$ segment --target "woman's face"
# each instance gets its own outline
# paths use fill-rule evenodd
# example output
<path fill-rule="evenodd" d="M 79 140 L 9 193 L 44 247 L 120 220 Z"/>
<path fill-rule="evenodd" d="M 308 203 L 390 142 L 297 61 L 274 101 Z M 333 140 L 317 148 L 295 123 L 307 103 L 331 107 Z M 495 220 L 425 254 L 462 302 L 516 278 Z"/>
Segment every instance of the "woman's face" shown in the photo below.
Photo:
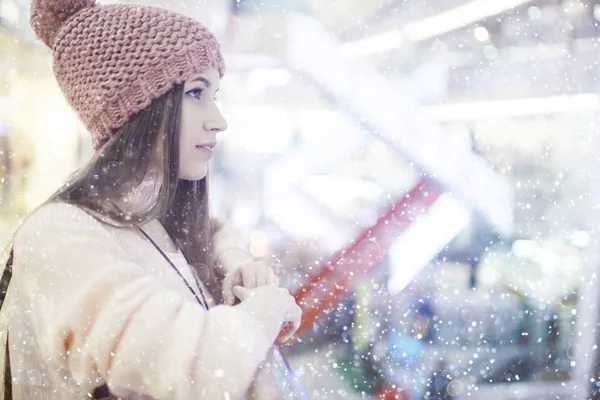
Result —
<path fill-rule="evenodd" d="M 220 76 L 217 68 L 213 68 L 208 71 L 191 76 L 184 84 L 181 115 L 181 126 L 179 152 L 179 178 L 184 180 L 195 181 L 203 179 L 207 174 L 209 162 L 213 155 L 213 149 L 217 143 L 216 134 L 227 129 L 227 122 L 221 114 L 216 104 L 216 94 L 219 89 L 220 81 Z"/>

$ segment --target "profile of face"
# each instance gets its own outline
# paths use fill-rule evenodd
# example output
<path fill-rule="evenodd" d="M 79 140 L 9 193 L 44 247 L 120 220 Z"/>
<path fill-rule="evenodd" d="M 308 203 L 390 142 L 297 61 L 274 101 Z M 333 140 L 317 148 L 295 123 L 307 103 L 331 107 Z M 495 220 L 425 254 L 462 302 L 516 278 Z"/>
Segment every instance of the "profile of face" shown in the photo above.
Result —
<path fill-rule="evenodd" d="M 213 152 L 217 142 L 217 134 L 227 129 L 227 123 L 216 104 L 216 94 L 219 90 L 220 80 L 220 74 L 216 68 L 212 68 L 204 72 L 192 75 L 184 84 L 183 97 L 181 105 L 181 115 L 179 147 L 179 179 L 197 181 L 206 177 L 208 170 L 208 164 L 213 156 Z"/>

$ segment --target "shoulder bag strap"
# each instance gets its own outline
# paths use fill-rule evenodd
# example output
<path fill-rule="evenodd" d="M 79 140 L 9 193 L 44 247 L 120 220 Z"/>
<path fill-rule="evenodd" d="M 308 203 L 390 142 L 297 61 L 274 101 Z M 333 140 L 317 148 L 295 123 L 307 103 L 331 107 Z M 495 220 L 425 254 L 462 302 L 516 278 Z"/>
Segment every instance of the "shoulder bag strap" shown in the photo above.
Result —
<path fill-rule="evenodd" d="M 12 275 L 13 253 L 13 249 L 11 248 L 10 254 L 0 280 L 0 311 L 4 303 Z M 12 381 L 10 365 L 9 345 L 8 334 L 8 328 L 6 331 L 5 361 L 4 376 L 4 400 L 12 400 Z"/>

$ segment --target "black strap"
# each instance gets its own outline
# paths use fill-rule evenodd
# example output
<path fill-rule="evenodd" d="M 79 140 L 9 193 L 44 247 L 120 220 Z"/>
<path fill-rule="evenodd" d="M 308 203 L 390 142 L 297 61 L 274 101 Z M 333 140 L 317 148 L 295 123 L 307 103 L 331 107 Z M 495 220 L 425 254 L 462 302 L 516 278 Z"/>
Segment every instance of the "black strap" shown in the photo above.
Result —
<path fill-rule="evenodd" d="M 12 376 L 10 368 L 10 355 L 9 350 L 8 329 L 7 331 L 7 335 L 5 351 L 5 363 L 4 386 L 4 400 L 10 400 L 13 398 L 12 393 Z"/>
<path fill-rule="evenodd" d="M 194 275 L 201 297 L 204 302 L 202 302 L 192 287 L 186 279 L 179 270 L 170 259 L 163 251 L 155 242 L 142 228 L 138 227 L 139 230 L 149 241 L 159 252 L 176 272 L 179 276 L 184 282 L 187 286 L 190 291 L 194 296 L 200 305 L 201 304 L 207 311 L 210 308 L 202 290 L 200 283 L 195 275 Z"/>
<path fill-rule="evenodd" d="M 0 280 L 0 311 L 4 303 L 12 275 L 13 255 L 13 248 L 10 253 Z M 8 336 L 8 328 L 6 334 L 5 358 L 4 385 L 4 400 L 12 400 L 12 377 L 10 365 L 9 343 Z"/>
<path fill-rule="evenodd" d="M 2 277 L 0 280 L 0 311 L 4 303 L 7 293 L 9 284 L 12 276 L 13 254 L 12 248 L 10 253 L 3 272 Z"/>

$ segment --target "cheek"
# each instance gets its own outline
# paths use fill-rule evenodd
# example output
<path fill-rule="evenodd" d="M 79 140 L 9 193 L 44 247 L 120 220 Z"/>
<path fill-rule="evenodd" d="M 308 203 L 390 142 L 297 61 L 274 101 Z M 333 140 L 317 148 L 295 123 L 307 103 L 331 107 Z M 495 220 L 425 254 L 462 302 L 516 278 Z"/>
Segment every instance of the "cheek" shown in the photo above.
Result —
<path fill-rule="evenodd" d="M 182 105 L 181 119 L 180 124 L 180 149 L 183 150 L 182 146 L 188 146 L 193 139 L 193 133 L 195 129 L 194 124 L 193 112 L 190 108 L 189 102 L 184 101 Z"/>

